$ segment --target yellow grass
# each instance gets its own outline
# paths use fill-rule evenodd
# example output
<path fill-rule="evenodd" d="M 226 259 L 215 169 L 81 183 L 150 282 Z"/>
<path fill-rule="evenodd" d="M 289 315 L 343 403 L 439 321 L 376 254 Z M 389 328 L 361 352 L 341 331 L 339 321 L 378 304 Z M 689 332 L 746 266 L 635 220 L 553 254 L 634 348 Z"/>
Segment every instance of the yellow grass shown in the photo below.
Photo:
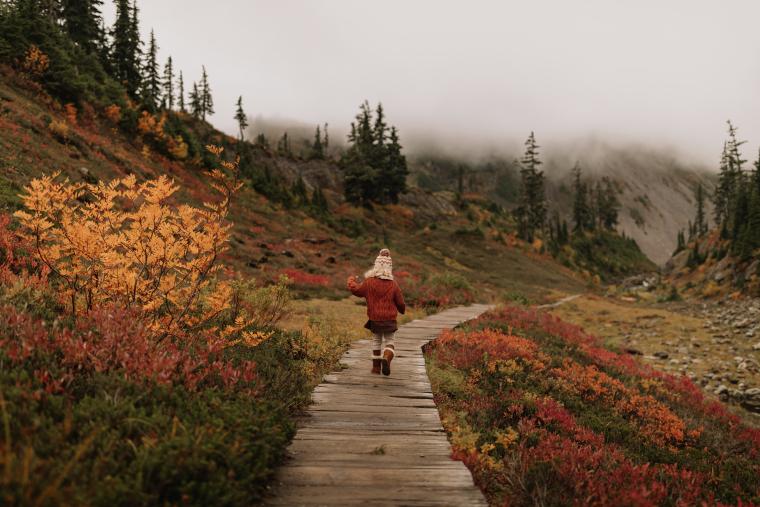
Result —
<path fill-rule="evenodd" d="M 636 347 L 647 355 L 660 349 L 663 341 L 679 341 L 693 338 L 706 341 L 710 339 L 710 335 L 703 328 L 701 319 L 663 309 L 648 307 L 592 295 L 585 295 L 552 309 L 553 313 L 568 321 L 582 326 L 588 332 L 602 338 L 611 345 L 629 345 L 626 335 L 635 336 Z"/>

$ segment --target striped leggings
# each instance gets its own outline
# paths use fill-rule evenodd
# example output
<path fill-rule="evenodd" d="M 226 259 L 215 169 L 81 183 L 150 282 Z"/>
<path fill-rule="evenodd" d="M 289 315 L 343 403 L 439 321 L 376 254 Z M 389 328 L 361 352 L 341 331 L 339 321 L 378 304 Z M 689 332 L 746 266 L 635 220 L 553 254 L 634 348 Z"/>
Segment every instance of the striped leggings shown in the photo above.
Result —
<path fill-rule="evenodd" d="M 382 350 L 383 346 L 388 347 L 388 346 L 395 347 L 394 342 L 394 338 L 395 334 L 393 331 L 388 333 L 373 333 L 373 350 Z"/>

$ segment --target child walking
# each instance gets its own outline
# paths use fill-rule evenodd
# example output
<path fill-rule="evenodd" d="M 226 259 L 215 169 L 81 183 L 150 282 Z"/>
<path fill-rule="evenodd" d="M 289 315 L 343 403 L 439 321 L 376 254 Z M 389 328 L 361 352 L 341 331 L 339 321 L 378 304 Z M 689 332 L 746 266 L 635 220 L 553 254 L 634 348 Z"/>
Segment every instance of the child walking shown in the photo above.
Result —
<path fill-rule="evenodd" d="M 374 335 L 373 345 L 372 368 L 371 373 L 378 374 L 390 375 L 390 366 L 395 353 L 394 335 L 398 328 L 396 319 L 398 313 L 405 314 L 405 305 L 402 293 L 392 274 L 392 261 L 389 250 L 384 248 L 379 253 L 375 261 L 373 268 L 364 274 L 364 280 L 360 285 L 354 276 L 349 277 L 347 284 L 349 290 L 356 296 L 366 298 L 367 304 L 367 313 L 369 319 L 365 325 Z"/>

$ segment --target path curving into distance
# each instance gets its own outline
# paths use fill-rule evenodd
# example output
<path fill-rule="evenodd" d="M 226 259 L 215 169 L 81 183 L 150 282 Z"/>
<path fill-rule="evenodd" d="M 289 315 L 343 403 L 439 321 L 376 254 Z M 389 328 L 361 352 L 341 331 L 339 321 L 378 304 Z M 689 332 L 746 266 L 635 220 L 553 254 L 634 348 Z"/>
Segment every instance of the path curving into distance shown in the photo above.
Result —
<path fill-rule="evenodd" d="M 429 317 L 412 321 L 400 327 L 396 335 L 396 356 L 392 362 L 392 374 L 388 377 L 370 374 L 371 354 L 369 340 L 356 340 L 340 361 L 344 369 L 326 376 L 313 393 L 313 401 L 288 451 L 290 458 L 279 470 L 274 482 L 274 495 L 266 501 L 266 505 L 300 506 L 333 505 L 390 506 L 487 506 L 486 501 L 464 463 L 450 459 L 451 448 L 436 410 L 421 347 L 444 331 L 478 316 L 490 308 L 485 304 L 450 309 Z"/>

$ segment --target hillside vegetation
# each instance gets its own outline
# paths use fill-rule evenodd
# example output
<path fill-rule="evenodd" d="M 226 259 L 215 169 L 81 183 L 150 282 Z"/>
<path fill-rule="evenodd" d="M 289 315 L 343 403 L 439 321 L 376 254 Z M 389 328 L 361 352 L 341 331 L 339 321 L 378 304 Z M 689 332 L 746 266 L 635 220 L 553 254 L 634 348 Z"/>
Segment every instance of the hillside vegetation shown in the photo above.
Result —
<path fill-rule="evenodd" d="M 742 153 L 742 147 L 746 142 L 738 138 L 736 127 L 728 121 L 728 136 L 723 148 L 719 170 L 719 179 L 715 192 L 710 195 L 698 188 L 694 216 L 686 229 L 679 232 L 677 248 L 666 267 L 671 282 L 687 294 L 710 297 L 735 293 L 756 296 L 760 295 L 760 183 L 760 160 L 755 161 L 749 169 Z M 708 213 L 708 205 L 711 201 L 713 208 L 712 218 Z"/>
<path fill-rule="evenodd" d="M 115 25 L 104 28 L 97 1 L 14 0 L 0 3 L 0 318 L 0 416 L 3 427 L 0 488 L 2 504 L 75 505 L 240 505 L 261 499 L 315 385 L 363 330 L 346 324 L 363 320 L 364 307 L 345 301 L 347 275 L 362 273 L 383 245 L 392 249 L 398 280 L 414 315 L 475 301 L 544 301 L 548 288 L 561 293 L 581 292 L 590 284 L 649 267 L 634 242 L 617 237 L 613 222 L 558 238 L 559 221 L 549 222 L 538 149 L 533 134 L 516 188 L 516 207 L 503 206 L 482 193 L 431 191 L 409 186 L 400 133 L 390 124 L 381 106 L 361 105 L 345 150 L 330 144 L 326 126 L 316 127 L 314 140 L 245 138 L 247 119 L 241 97 L 237 102 L 238 137 L 223 134 L 209 123 L 214 113 L 213 78 L 202 65 L 192 85 L 169 59 L 162 69 L 157 60 L 157 34 L 141 39 L 137 3 L 118 0 Z"/>
<path fill-rule="evenodd" d="M 508 306 L 489 313 L 455 331 L 446 333 L 428 349 L 428 366 L 436 400 L 457 457 L 465 462 L 492 505 L 753 505 L 760 501 L 760 431 L 747 427 L 720 403 L 706 399 L 698 387 L 685 377 L 670 376 L 636 361 L 632 356 L 611 351 L 582 330 L 551 315 L 523 307 Z"/>
<path fill-rule="evenodd" d="M 571 217 L 574 200 L 572 167 L 579 161 L 590 183 L 595 183 L 605 177 L 613 183 L 619 203 L 618 230 L 634 240 L 645 254 L 658 265 L 664 264 L 676 247 L 676 235 L 694 215 L 696 188 L 701 185 L 707 195 L 713 192 L 717 178 L 703 166 L 684 164 L 667 151 L 650 149 L 640 146 L 613 146 L 594 139 L 574 143 L 570 147 L 562 145 L 548 146 L 543 160 L 546 176 L 546 197 L 562 217 Z M 460 186 L 464 194 L 480 194 L 506 208 L 514 207 L 519 199 L 520 181 L 520 162 L 512 157 L 496 154 L 474 159 L 424 152 L 410 155 L 411 180 L 421 188 L 437 191 L 447 190 L 455 193 Z M 709 199 L 706 203 L 706 213 L 711 213 L 712 205 Z"/>

